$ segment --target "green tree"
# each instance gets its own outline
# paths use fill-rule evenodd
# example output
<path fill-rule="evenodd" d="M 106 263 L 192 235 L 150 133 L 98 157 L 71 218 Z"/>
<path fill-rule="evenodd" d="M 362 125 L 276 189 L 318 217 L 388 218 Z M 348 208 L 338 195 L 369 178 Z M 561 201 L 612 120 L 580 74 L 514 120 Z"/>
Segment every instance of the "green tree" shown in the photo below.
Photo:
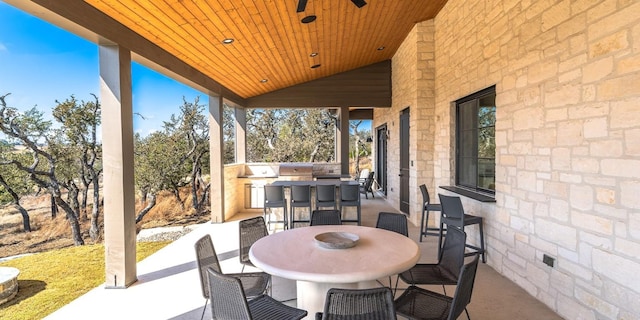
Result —
<path fill-rule="evenodd" d="M 61 103 L 56 101 L 57 105 L 52 112 L 54 117 L 61 125 L 60 134 L 65 137 L 68 144 L 68 149 L 74 149 L 73 154 L 77 156 L 75 160 L 77 170 L 70 175 L 69 187 L 73 190 L 82 192 L 78 210 L 82 218 L 86 218 L 88 191 L 93 189 L 92 200 L 91 226 L 89 232 L 91 240 L 97 240 L 100 234 L 99 219 L 99 206 L 100 202 L 99 183 L 99 177 L 102 171 L 101 146 L 97 139 L 97 130 L 101 123 L 100 114 L 101 110 L 99 100 L 96 95 L 92 95 L 95 100 L 87 102 L 83 101 L 79 102 L 72 96 Z M 82 189 L 78 189 L 75 184 L 76 177 L 82 184 Z"/>
<path fill-rule="evenodd" d="M 27 210 L 20 204 L 21 197 L 30 193 L 32 185 L 24 172 L 18 170 L 15 166 L 7 165 L 0 165 L 0 204 L 8 203 L 12 203 L 22 216 L 23 224 L 23 230 L 26 232 L 32 232 L 31 228 L 30 217 Z M 24 153 L 13 150 L 13 146 L 5 141 L 0 141 L 0 162 L 7 162 L 11 159 L 15 159 L 23 162 L 28 160 L 28 156 Z"/>
<path fill-rule="evenodd" d="M 247 160 L 255 162 L 310 162 L 331 161 L 335 159 L 335 119 L 328 110 L 318 109 L 250 109 L 247 114 Z"/>
<path fill-rule="evenodd" d="M 223 148 L 224 152 L 223 157 L 223 163 L 228 164 L 236 162 L 235 149 L 236 151 L 235 138 L 235 121 L 234 108 L 231 107 L 225 104 L 223 110 Z"/>
<path fill-rule="evenodd" d="M 196 97 L 193 103 L 187 101 L 183 99 L 183 104 L 180 108 L 180 114 L 171 116 L 170 120 L 164 123 L 164 130 L 170 138 L 170 142 L 176 150 L 179 160 L 176 168 L 180 178 L 171 181 L 170 186 L 179 201 L 183 203 L 183 199 L 180 199 L 179 188 L 189 184 L 191 188 L 192 206 L 198 213 L 203 209 L 205 200 L 209 191 L 210 185 L 202 178 L 204 174 L 208 173 L 208 161 L 203 161 L 209 153 L 209 126 L 207 117 L 204 114 L 204 105 L 199 104 L 199 97 Z M 185 177 L 189 177 L 185 184 Z M 184 174 L 179 171 L 184 170 Z"/>
<path fill-rule="evenodd" d="M 25 164 L 15 159 L 4 160 L 2 164 L 11 164 L 29 175 L 30 180 L 39 187 L 48 190 L 55 202 L 65 213 L 66 218 L 71 228 L 74 245 L 84 245 L 77 216 L 73 209 L 62 197 L 61 181 L 58 177 L 56 171 L 58 164 L 55 155 L 46 149 L 53 137 L 50 121 L 45 121 L 42 113 L 34 108 L 22 113 L 15 108 L 6 106 L 6 95 L 0 97 L 0 129 L 9 139 L 18 141 L 27 147 L 32 157 L 31 164 Z"/>
<path fill-rule="evenodd" d="M 140 222 L 149 211 L 156 205 L 157 194 L 166 187 L 165 175 L 170 173 L 167 172 L 172 166 L 168 163 L 176 158 L 167 148 L 169 139 L 164 132 L 155 132 L 143 138 L 138 134 L 136 134 L 134 142 L 135 180 L 136 188 L 140 194 L 141 202 L 146 205 L 137 214 L 136 219 L 136 223 Z"/>

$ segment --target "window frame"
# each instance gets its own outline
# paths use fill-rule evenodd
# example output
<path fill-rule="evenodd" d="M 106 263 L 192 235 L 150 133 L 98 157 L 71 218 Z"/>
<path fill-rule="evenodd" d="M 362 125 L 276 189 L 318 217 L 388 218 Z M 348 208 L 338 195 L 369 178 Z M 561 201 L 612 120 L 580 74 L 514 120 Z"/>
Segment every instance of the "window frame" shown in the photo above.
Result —
<path fill-rule="evenodd" d="M 493 126 L 488 126 L 480 127 L 478 119 L 480 107 L 480 100 L 487 97 L 494 96 L 494 105 L 496 93 L 495 85 L 484 89 L 462 98 L 455 101 L 455 131 L 456 135 L 455 154 L 455 183 L 456 187 L 465 189 L 474 192 L 486 194 L 493 196 L 495 195 L 495 149 L 493 159 L 493 183 L 494 189 L 490 189 L 482 186 L 479 178 L 480 158 L 478 153 L 479 135 L 480 130 L 493 127 L 493 139 L 495 145 L 495 110 L 494 108 Z M 473 106 L 474 110 L 472 113 L 472 119 L 473 128 L 465 130 L 468 133 L 472 132 L 471 141 L 471 156 L 462 152 L 463 143 L 468 142 L 463 140 L 463 111 L 471 106 L 463 106 L 467 103 L 475 101 Z M 464 164 L 463 157 L 467 160 L 472 159 L 474 169 L 468 168 L 465 170 Z M 465 176 L 470 177 L 468 170 L 476 170 L 470 173 L 474 180 L 473 184 L 463 182 Z"/>

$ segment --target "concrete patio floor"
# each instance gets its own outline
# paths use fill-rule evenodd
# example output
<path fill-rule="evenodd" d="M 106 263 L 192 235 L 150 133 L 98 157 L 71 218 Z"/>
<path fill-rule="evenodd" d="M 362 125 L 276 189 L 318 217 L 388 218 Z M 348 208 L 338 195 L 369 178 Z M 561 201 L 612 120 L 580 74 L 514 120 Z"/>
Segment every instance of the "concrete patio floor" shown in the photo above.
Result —
<path fill-rule="evenodd" d="M 137 264 L 138 281 L 126 289 L 106 289 L 102 286 L 94 289 L 44 319 L 53 320 L 83 319 L 89 317 L 96 319 L 200 319 L 205 301 L 201 294 L 199 279 L 195 259 L 194 242 L 208 232 L 212 236 L 224 273 L 239 272 L 242 267 L 238 260 L 238 221 L 256 214 L 238 214 L 230 221 L 220 224 L 204 224 Z M 539 320 L 563 319 L 515 284 L 497 273 L 488 265 L 480 263 L 474 287 L 473 297 L 468 309 L 472 320 L 488 319 L 501 320 L 523 319 Z M 379 211 L 398 212 L 377 195 L 376 199 L 362 199 L 362 225 L 374 227 Z M 274 277 L 272 297 L 295 306 L 295 281 Z M 436 248 L 437 238 L 431 236 L 419 243 L 422 263 L 436 262 Z M 418 227 L 409 223 L 409 236 L 418 243 L 419 236 Z M 442 292 L 441 286 L 425 286 L 432 290 Z M 452 294 L 456 288 L 449 286 L 446 293 Z M 388 283 L 388 279 L 379 279 L 383 283 Z M 459 319 L 467 319 L 463 314 Z M 207 310 L 206 318 L 210 317 Z M 245 271 L 252 271 L 245 267 Z"/>

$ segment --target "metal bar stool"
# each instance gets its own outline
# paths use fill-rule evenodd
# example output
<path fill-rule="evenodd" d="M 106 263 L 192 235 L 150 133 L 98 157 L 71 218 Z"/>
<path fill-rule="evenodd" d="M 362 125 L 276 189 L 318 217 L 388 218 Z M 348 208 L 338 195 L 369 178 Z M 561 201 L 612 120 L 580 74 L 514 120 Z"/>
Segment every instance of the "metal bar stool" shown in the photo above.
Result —
<path fill-rule="evenodd" d="M 448 196 L 439 194 L 440 202 L 442 206 L 442 217 L 440 225 L 440 229 L 438 247 L 438 255 L 439 257 L 442 243 L 443 231 L 444 224 L 446 224 L 448 229 L 452 227 L 460 228 L 463 232 L 466 226 L 473 225 L 479 225 L 480 241 L 480 247 L 469 244 L 465 244 L 466 247 L 474 250 L 477 252 L 470 252 L 465 254 L 465 256 L 470 256 L 477 253 L 482 255 L 482 262 L 486 263 L 483 227 L 483 218 L 475 215 L 465 214 L 460 197 L 454 196 Z"/>
<path fill-rule="evenodd" d="M 271 223 L 283 223 L 283 229 L 288 229 L 288 224 L 287 205 L 285 196 L 284 187 L 282 186 L 264 185 L 264 201 L 263 206 L 264 214 L 264 218 L 270 228 Z M 271 220 L 271 214 L 266 213 L 269 208 L 272 214 L 272 208 L 283 208 L 283 216 L 282 220 Z"/>
<path fill-rule="evenodd" d="M 422 242 L 422 238 L 429 235 L 438 236 L 440 233 L 440 228 L 436 227 L 429 227 L 429 211 L 437 211 L 442 212 L 442 206 L 439 204 L 434 204 L 430 203 L 430 197 L 428 191 L 425 184 L 419 186 L 423 199 L 422 212 L 420 230 L 420 237 L 419 241 Z"/>
<path fill-rule="evenodd" d="M 311 189 L 310 185 L 291 185 L 290 206 L 290 212 L 291 216 L 290 221 L 290 228 L 293 229 L 296 222 L 303 222 L 310 223 L 311 219 L 312 206 L 311 203 Z M 296 219 L 295 212 L 295 207 L 304 207 L 308 208 L 308 219 Z"/>

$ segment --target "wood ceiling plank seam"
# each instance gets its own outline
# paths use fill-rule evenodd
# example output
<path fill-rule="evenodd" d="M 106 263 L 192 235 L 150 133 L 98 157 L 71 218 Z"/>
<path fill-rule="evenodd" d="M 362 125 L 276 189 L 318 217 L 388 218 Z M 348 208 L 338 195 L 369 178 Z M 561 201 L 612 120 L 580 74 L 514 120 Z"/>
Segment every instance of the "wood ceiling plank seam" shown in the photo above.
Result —
<path fill-rule="evenodd" d="M 302 70 L 310 67 L 316 64 L 313 57 L 310 57 L 311 53 L 316 52 L 318 41 L 317 34 L 315 31 L 320 23 L 321 22 L 317 20 L 311 23 L 303 24 L 300 17 L 303 16 L 315 15 L 318 19 L 315 8 L 315 1 L 311 1 L 310 5 L 308 2 L 305 12 L 300 14 L 296 14 L 296 19 L 291 19 L 300 24 L 302 42 L 298 43 L 298 48 L 301 48 L 300 61 L 300 65 Z M 304 82 L 310 81 L 314 79 L 309 72 L 303 72 L 300 79 Z"/>
<path fill-rule="evenodd" d="M 251 96 L 268 92 L 267 88 L 274 88 L 279 84 L 275 80 L 270 83 L 262 84 L 259 81 L 264 78 L 269 78 L 270 75 L 274 73 L 273 63 L 280 64 L 274 59 L 268 59 L 272 53 L 269 47 L 274 46 L 273 41 L 269 41 L 270 37 L 265 24 L 260 15 L 260 11 L 257 7 L 237 6 L 234 12 L 237 14 L 236 21 L 243 21 L 245 25 L 249 24 L 256 27 L 245 34 L 244 45 L 245 51 L 250 52 L 250 55 L 260 62 L 246 65 L 246 68 L 261 70 L 253 75 L 252 79 L 248 80 L 254 87 L 254 91 Z"/>
<path fill-rule="evenodd" d="M 376 55 L 377 59 L 371 59 L 375 61 L 380 61 L 390 59 L 393 54 L 393 45 L 392 40 L 384 36 L 386 34 L 394 34 L 391 32 L 386 33 L 382 32 L 386 29 L 390 30 L 394 29 L 394 21 L 391 14 L 385 14 L 380 16 L 381 20 L 374 24 L 376 34 L 381 35 L 376 38 L 376 42 L 371 45 L 373 51 Z M 387 13 L 392 12 L 392 6 L 398 6 L 398 2 L 390 1 L 385 1 L 380 9 L 382 13 L 383 12 Z M 386 48 L 380 51 L 376 49 L 382 46 Z"/>
<path fill-rule="evenodd" d="M 181 5 L 176 5 L 179 9 L 181 6 L 184 10 L 179 10 L 181 15 L 189 15 L 193 17 L 194 21 L 199 21 L 200 28 L 199 29 L 195 26 L 191 25 L 197 33 L 201 35 L 205 39 L 213 39 L 208 43 L 201 43 L 206 48 L 213 47 L 218 49 L 224 58 L 225 59 L 236 59 L 239 61 L 245 61 L 245 65 L 249 63 L 247 59 L 236 46 L 226 46 L 221 44 L 216 38 L 209 28 L 206 27 L 202 21 L 207 19 L 202 19 L 197 16 L 206 17 L 201 7 L 196 5 L 191 7 L 192 2 L 181 2 Z M 244 87 L 245 90 L 252 90 L 249 83 L 248 84 L 245 77 L 241 76 L 245 73 L 236 72 L 229 64 L 224 64 L 224 68 L 218 71 L 225 73 L 232 74 L 237 86 Z M 201 13 L 201 15 L 196 16 L 193 12 Z M 207 52 L 203 52 L 203 56 L 207 56 Z M 213 53 L 211 48 L 208 51 Z M 208 59 L 212 62 L 214 60 Z M 222 58 L 221 61 L 225 61 Z"/>
<path fill-rule="evenodd" d="M 265 58 L 263 53 L 261 59 L 263 64 L 268 67 L 267 71 L 264 77 L 269 78 L 270 86 L 280 88 L 291 77 L 284 74 L 290 72 L 290 71 L 285 62 L 279 55 L 278 48 L 272 32 L 275 30 L 275 23 L 272 21 L 266 21 L 260 14 L 260 9 L 256 6 L 256 12 L 250 15 L 254 22 L 255 23 L 260 23 L 264 29 L 259 35 L 263 35 L 256 38 L 265 43 L 267 50 L 265 53 L 269 55 L 272 59 Z M 268 14 L 267 17 L 271 18 L 273 14 Z M 268 37 L 262 34 L 265 30 Z M 272 28 L 267 27 L 271 24 Z M 277 32 L 276 35 L 280 36 Z"/>
<path fill-rule="evenodd" d="M 354 31 L 352 41 L 354 45 L 354 50 L 357 54 L 345 67 L 345 69 L 351 69 L 357 66 L 364 66 L 366 62 L 364 57 L 369 54 L 368 46 L 369 48 L 368 42 L 375 37 L 369 25 L 368 24 L 370 16 L 368 15 L 369 11 L 374 11 L 375 7 L 371 7 L 376 3 L 372 4 L 369 4 L 361 8 L 356 9 L 353 18 L 355 21 L 355 30 L 359 30 L 359 32 L 365 36 L 356 36 Z"/>
<path fill-rule="evenodd" d="M 332 56 L 331 67 L 331 73 L 340 72 L 341 68 L 340 66 L 343 59 L 341 55 L 337 54 L 339 52 L 350 52 L 352 43 L 349 43 L 350 32 L 349 27 L 347 24 L 347 17 L 349 10 L 346 4 L 352 5 L 351 3 L 347 3 L 347 1 L 342 1 L 338 3 L 340 8 L 341 9 L 337 10 L 337 14 L 333 23 L 335 26 L 332 30 L 332 34 L 338 41 L 334 44 L 336 54 Z M 335 12 L 335 10 L 331 12 Z"/>
<path fill-rule="evenodd" d="M 305 76 L 305 72 L 307 61 L 301 57 L 303 53 L 296 53 L 300 51 L 299 43 L 301 43 L 300 38 L 300 34 L 302 30 L 302 23 L 297 21 L 298 14 L 294 9 L 286 6 L 282 7 L 275 5 L 271 16 L 277 16 L 277 19 L 273 19 L 274 28 L 277 28 L 277 20 L 281 25 L 281 29 L 285 33 L 279 33 L 279 38 L 281 45 L 279 51 L 284 52 L 282 59 L 285 63 L 284 67 L 288 69 L 287 87 L 300 82 L 304 82 Z M 309 6 L 306 7 L 308 11 Z"/>
<path fill-rule="evenodd" d="M 225 79 L 220 81 L 226 87 L 234 87 L 234 90 L 237 94 L 246 98 L 245 91 L 249 89 L 242 80 L 242 76 L 238 72 L 234 72 L 225 61 L 233 61 L 237 58 L 233 54 L 228 52 L 230 48 L 226 48 L 223 44 L 217 40 L 212 43 L 208 42 L 204 43 L 199 40 L 198 45 L 193 47 L 201 52 L 199 55 L 193 53 L 191 61 L 203 61 L 203 69 L 207 71 L 204 72 L 213 79 Z M 173 6 L 184 9 L 178 11 L 183 15 L 185 10 L 189 11 L 189 8 L 182 6 L 182 2 Z M 198 7 L 198 11 L 202 12 L 202 8 Z M 208 30 L 214 39 L 216 37 Z M 190 26 L 185 28 L 185 30 L 192 27 L 194 26 Z M 187 14 L 191 15 L 194 13 L 190 12 Z M 196 10 L 194 7 L 190 10 Z M 199 19 L 194 16 L 195 19 Z"/>
<path fill-rule="evenodd" d="M 121 1 L 115 1 L 118 3 L 118 7 L 128 11 L 119 10 L 113 7 L 113 2 L 110 4 L 105 4 L 108 6 L 95 6 L 91 4 L 95 8 L 103 12 L 113 18 L 117 21 L 146 39 L 154 43 L 179 59 L 184 61 L 191 65 L 197 69 L 203 69 L 195 63 L 189 63 L 185 54 L 177 54 L 170 49 L 172 48 L 163 47 L 159 34 L 161 33 L 155 33 L 149 30 L 150 28 L 134 20 L 131 16 L 137 16 L 136 12 L 141 12 L 138 10 L 144 10 L 143 8 L 133 5 L 123 5 Z M 140 18 L 140 21 L 146 21 L 148 25 L 150 25 L 149 21 Z"/>
<path fill-rule="evenodd" d="M 182 60 L 193 66 L 199 66 L 199 69 L 204 70 L 204 73 L 220 82 L 225 87 L 234 82 L 232 77 L 226 76 L 227 72 L 212 73 L 209 63 L 202 61 L 202 53 L 209 51 L 207 47 L 199 41 L 191 42 L 188 41 L 190 34 L 173 18 L 179 16 L 174 6 L 162 9 L 156 5 L 160 2 L 145 2 L 150 6 L 145 8 L 156 20 L 157 32 L 166 34 L 173 40 L 175 45 L 172 45 L 167 42 L 165 44 L 173 49 L 167 50 L 177 57 L 181 55 L 182 49 L 188 52 Z M 220 68 L 220 70 L 225 70 L 224 64 L 213 64 Z M 165 30 L 171 30 L 173 37 L 166 33 Z M 212 55 L 216 55 L 214 51 L 210 51 Z M 182 18 L 178 18 L 178 20 L 186 21 Z M 206 60 L 211 63 L 213 60 L 209 59 Z M 166 28 L 162 28 L 163 24 Z M 194 57 L 201 57 L 199 59 Z"/>
<path fill-rule="evenodd" d="M 256 52 L 256 46 L 250 44 L 257 42 L 254 36 L 255 30 L 250 28 L 253 24 L 247 14 L 242 14 L 242 10 L 246 11 L 250 10 L 249 5 L 236 6 L 233 2 L 225 1 L 219 5 L 228 18 L 232 22 L 225 25 L 234 36 L 236 40 L 232 46 L 233 51 L 237 53 L 238 57 L 242 57 L 242 59 L 238 59 L 239 64 L 236 69 L 236 73 L 243 75 L 242 84 L 247 87 L 247 97 L 253 96 L 262 92 L 268 91 L 264 86 L 260 86 L 259 82 L 263 77 L 263 71 L 259 71 L 260 67 L 265 64 L 263 60 L 262 63 L 256 63 L 249 60 L 249 57 L 257 58 L 262 56 Z"/>
<path fill-rule="evenodd" d="M 403 28 L 399 26 L 402 21 L 405 21 L 401 15 L 401 7 L 396 3 L 394 3 L 391 8 L 388 9 L 389 15 L 385 17 L 385 25 L 390 28 L 393 28 L 398 34 L 402 34 L 406 37 L 411 29 L 413 24 L 409 22 L 404 22 L 410 24 L 410 28 Z M 385 43 L 385 51 L 388 50 L 391 52 L 390 57 L 396 52 L 400 45 L 404 40 L 404 38 L 399 41 L 394 39 L 399 37 L 388 36 L 394 33 L 386 33 L 381 40 Z M 403 29 L 407 31 L 403 33 Z"/>
<path fill-rule="evenodd" d="M 311 67 L 309 61 L 304 57 L 308 55 L 307 50 L 304 46 L 303 32 L 308 26 L 299 21 L 300 16 L 308 14 L 311 10 L 311 6 L 307 5 L 305 13 L 297 13 L 293 7 L 289 7 L 285 6 L 279 6 L 274 14 L 279 18 L 276 20 L 280 22 L 282 32 L 280 32 L 279 37 L 283 44 L 283 48 L 286 52 L 286 56 L 283 55 L 283 60 L 288 71 L 289 78 L 287 80 L 285 88 L 298 83 L 309 81 L 310 77 L 310 73 L 307 68 Z"/>
<path fill-rule="evenodd" d="M 323 0 L 321 8 L 321 28 L 319 28 L 320 37 L 318 39 L 318 48 L 319 58 L 314 62 L 322 64 L 325 68 L 329 68 L 331 64 L 330 60 L 332 56 L 336 54 L 331 50 L 333 49 L 331 43 L 332 40 L 331 35 L 331 23 L 326 23 L 332 21 L 332 14 L 328 7 L 329 3 Z"/>
<path fill-rule="evenodd" d="M 177 55 L 173 52 L 162 46 L 162 37 L 148 29 L 149 22 L 138 15 L 134 10 L 139 7 L 132 5 L 120 5 L 119 8 L 124 8 L 127 12 L 113 8 L 114 11 L 116 12 L 114 19 L 126 27 L 142 36 L 144 38 L 157 45 L 182 60 L 186 59 L 186 55 Z M 108 12 L 109 10 L 103 7 L 95 7 L 103 12 Z M 146 24 L 142 24 L 141 21 L 146 21 Z M 137 21 L 132 17 L 138 17 Z M 144 10 L 141 7 L 140 10 Z"/>
<path fill-rule="evenodd" d="M 340 55 L 338 44 L 340 39 L 336 36 L 338 27 L 338 17 L 340 10 L 333 11 L 331 6 L 336 6 L 335 0 L 330 1 L 323 1 L 323 23 L 325 34 L 327 37 L 325 41 L 324 55 L 322 59 L 322 63 L 325 69 L 328 69 L 335 65 L 336 56 Z"/>
<path fill-rule="evenodd" d="M 150 7 L 144 8 L 156 19 L 157 31 L 160 34 L 164 34 L 174 41 L 174 45 L 167 42 L 164 44 L 172 49 L 163 48 L 177 57 L 184 61 L 188 64 L 204 71 L 203 73 L 207 75 L 224 86 L 229 88 L 229 84 L 233 83 L 233 79 L 227 76 L 225 72 L 212 73 L 210 63 L 217 60 L 208 59 L 209 63 L 202 60 L 202 55 L 197 54 L 209 50 L 204 45 L 198 42 L 202 48 L 199 49 L 188 41 L 188 34 L 184 28 L 180 27 L 177 22 L 169 17 L 164 15 L 162 10 L 156 6 L 154 2 L 146 2 Z M 215 67 L 219 68 L 224 71 L 224 64 L 213 63 Z M 210 55 L 217 56 L 213 50 Z M 165 25 L 165 29 L 160 27 Z M 200 59 L 196 58 L 191 57 L 200 57 Z M 173 11 L 172 7 L 169 11 Z M 181 39 L 184 41 L 177 41 Z M 188 53 L 181 53 L 185 51 Z M 238 94 L 242 95 L 239 91 Z M 168 32 L 165 30 L 171 30 Z"/>
<path fill-rule="evenodd" d="M 223 14 L 229 16 L 227 13 L 229 9 L 225 10 L 223 5 L 218 0 L 217 7 L 213 8 L 214 2 L 212 1 L 205 1 L 198 7 L 204 16 L 208 17 L 207 21 L 209 21 L 209 31 L 215 39 L 217 31 L 220 35 L 219 43 L 215 44 L 221 48 L 225 48 L 227 53 L 229 49 L 224 47 L 227 45 L 220 44 L 222 40 L 229 37 L 234 38 L 238 35 L 236 31 L 235 35 L 223 22 L 225 20 L 220 16 Z M 253 89 L 248 87 L 250 84 L 245 82 L 236 85 L 243 87 L 242 91 L 236 89 L 236 92 L 241 92 L 243 98 L 247 98 Z M 233 8 L 233 4 L 228 3 L 226 8 Z M 225 60 L 219 58 L 220 63 L 224 63 Z M 221 52 L 225 58 L 227 55 Z M 233 56 L 230 60 L 233 61 Z M 238 71 L 233 73 L 239 73 Z"/>

